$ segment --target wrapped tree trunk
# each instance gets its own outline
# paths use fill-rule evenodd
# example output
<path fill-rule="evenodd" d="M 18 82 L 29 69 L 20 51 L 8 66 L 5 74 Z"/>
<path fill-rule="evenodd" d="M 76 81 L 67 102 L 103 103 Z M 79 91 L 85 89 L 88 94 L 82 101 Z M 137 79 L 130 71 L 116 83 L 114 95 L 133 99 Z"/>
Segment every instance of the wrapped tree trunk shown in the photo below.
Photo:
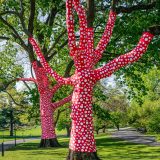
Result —
<path fill-rule="evenodd" d="M 52 103 L 53 92 L 52 89 L 49 88 L 50 83 L 49 82 L 48 77 L 44 69 L 41 65 L 41 64 L 36 61 L 33 64 L 34 71 L 36 76 L 36 80 L 38 88 L 38 89 L 40 96 L 40 110 L 41 128 L 42 132 L 41 137 L 40 147 L 56 147 L 60 146 L 57 140 L 57 138 L 55 132 L 54 122 L 53 115 L 53 108 L 51 107 Z"/>
<path fill-rule="evenodd" d="M 52 103 L 52 100 L 53 96 L 57 90 L 61 87 L 62 84 L 56 84 L 54 87 L 50 88 L 50 84 L 47 73 L 45 71 L 40 62 L 37 61 L 33 62 L 33 66 L 36 78 L 37 79 L 31 78 L 21 78 L 17 80 L 28 81 L 32 81 L 36 83 L 37 85 L 40 97 L 40 110 L 41 128 L 42 132 L 41 137 L 40 147 L 59 147 L 60 145 L 58 142 L 57 137 L 55 132 L 54 119 L 54 115 L 53 117 L 54 112 L 57 108 L 70 101 L 71 100 L 71 96 L 68 97 L 58 102 Z"/>

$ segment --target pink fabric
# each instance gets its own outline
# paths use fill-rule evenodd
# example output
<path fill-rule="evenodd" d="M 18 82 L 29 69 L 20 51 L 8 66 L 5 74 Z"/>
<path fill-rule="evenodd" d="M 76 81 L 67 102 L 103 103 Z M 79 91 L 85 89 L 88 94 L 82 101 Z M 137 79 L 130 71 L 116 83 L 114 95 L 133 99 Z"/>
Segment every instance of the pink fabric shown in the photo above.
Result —
<path fill-rule="evenodd" d="M 48 76 L 47 76 L 45 71 L 43 67 L 40 67 L 38 66 L 36 60 L 33 64 L 33 66 L 37 80 L 37 84 L 40 96 L 40 110 L 41 124 L 42 134 L 41 138 L 44 139 L 49 139 L 56 138 L 54 123 L 53 114 L 53 108 L 51 107 L 52 103 L 52 99 L 53 95 L 52 89 L 49 88 L 49 83 Z"/>
<path fill-rule="evenodd" d="M 53 114 L 56 109 L 71 100 L 71 96 L 69 96 L 58 102 L 52 103 L 52 98 L 55 93 L 62 85 L 63 84 L 57 84 L 52 88 L 50 88 L 50 83 L 47 75 L 44 68 L 37 65 L 37 61 L 36 60 L 33 64 L 34 72 L 35 70 L 36 79 L 32 78 L 19 78 L 16 80 L 27 81 L 32 81 L 36 83 L 38 87 L 38 89 L 40 96 L 40 109 L 41 127 L 42 131 L 41 138 L 44 139 L 49 139 L 56 138 L 55 128 L 54 123 Z"/>
<path fill-rule="evenodd" d="M 116 16 L 116 14 L 112 10 L 110 13 L 109 19 L 105 30 L 101 40 L 98 44 L 94 52 L 94 43 L 93 39 L 94 35 L 93 28 L 86 28 L 86 20 L 84 14 L 84 9 L 80 5 L 79 0 L 66 0 L 66 7 L 67 11 L 66 13 L 68 37 L 68 42 L 70 50 L 70 55 L 73 59 L 76 70 L 74 75 L 65 82 L 64 78 L 59 78 L 66 84 L 74 85 L 74 89 L 72 99 L 72 110 L 71 114 L 72 122 L 71 136 L 69 148 L 74 151 L 85 152 L 96 152 L 96 148 L 93 131 L 92 106 L 92 93 L 93 87 L 97 81 L 105 77 L 109 76 L 114 72 L 126 65 L 138 60 L 145 52 L 149 44 L 153 37 L 153 35 L 146 31 L 141 38 L 137 46 L 131 52 L 118 57 L 108 63 L 104 66 L 98 69 L 94 69 L 94 65 L 98 62 L 105 48 L 108 43 L 111 36 Z M 41 61 L 42 65 L 45 67 L 47 72 L 52 76 L 56 78 L 55 73 L 49 66 L 46 62 L 35 40 L 31 36 L 29 39 Z M 78 13 L 80 24 L 81 29 L 80 41 L 79 45 L 76 45 L 75 40 L 74 28 L 73 17 L 73 6 Z"/>

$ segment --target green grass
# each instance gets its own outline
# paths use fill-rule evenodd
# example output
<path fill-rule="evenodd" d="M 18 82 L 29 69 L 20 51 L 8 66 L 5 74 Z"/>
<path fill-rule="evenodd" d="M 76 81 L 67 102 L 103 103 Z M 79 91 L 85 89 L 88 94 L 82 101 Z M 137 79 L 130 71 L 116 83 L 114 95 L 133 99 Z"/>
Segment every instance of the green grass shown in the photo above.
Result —
<path fill-rule="evenodd" d="M 35 126 L 35 127 L 23 129 L 16 130 L 16 135 L 17 139 L 21 139 L 25 138 L 26 140 L 26 138 L 35 137 L 40 137 L 41 135 L 41 127 L 39 126 Z M 6 131 L 0 131 L 0 143 L 4 141 L 3 140 L 5 141 L 3 142 L 8 141 L 14 140 L 14 135 L 13 137 L 9 136 L 9 130 L 4 130 Z M 60 131 L 56 130 L 56 133 L 59 135 L 65 135 L 66 133 L 66 131 L 64 130 Z"/>
<path fill-rule="evenodd" d="M 102 135 L 96 136 L 97 145 L 97 149 L 99 157 L 103 160 L 160 160 L 160 147 L 150 147 L 145 145 L 141 145 L 129 143 L 125 141 L 114 139 L 104 134 L 100 134 Z M 37 147 L 39 143 L 39 141 L 35 141 L 18 145 L 17 147 L 11 149 L 6 152 L 5 151 L 5 156 L 0 159 L 5 160 L 55 160 L 65 160 L 65 158 L 68 152 L 68 143 L 69 139 L 67 138 L 59 138 L 59 142 L 64 146 L 60 148 L 54 148 L 42 149 Z"/>

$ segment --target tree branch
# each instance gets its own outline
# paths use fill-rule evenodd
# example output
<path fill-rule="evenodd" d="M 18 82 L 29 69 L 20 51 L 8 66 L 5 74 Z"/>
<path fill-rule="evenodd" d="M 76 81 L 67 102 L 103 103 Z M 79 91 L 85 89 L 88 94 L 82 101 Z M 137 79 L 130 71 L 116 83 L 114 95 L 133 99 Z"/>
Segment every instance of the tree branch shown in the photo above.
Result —
<path fill-rule="evenodd" d="M 24 81 L 23 82 L 27 88 L 30 92 L 32 91 L 28 84 Z"/>
<path fill-rule="evenodd" d="M 153 36 L 152 34 L 148 32 L 144 32 L 142 36 L 139 41 L 138 45 L 131 51 L 116 58 L 111 61 L 104 66 L 100 68 L 95 70 L 96 79 L 99 80 L 103 78 L 108 77 L 113 73 L 119 69 L 138 60 L 146 51 L 149 44 L 153 38 L 154 34 Z"/>
<path fill-rule="evenodd" d="M 37 82 L 36 79 L 32 78 L 17 78 L 18 81 L 31 81 L 35 83 Z"/>
<path fill-rule="evenodd" d="M 72 49 L 76 48 L 76 40 L 74 30 L 74 23 L 73 8 L 73 0 L 66 0 L 66 22 L 68 37 L 68 43 L 70 50 L 74 50 Z"/>
<path fill-rule="evenodd" d="M 47 61 L 50 61 L 54 56 L 55 55 L 59 52 L 55 51 L 52 53 L 52 54 L 47 57 L 45 57 Z M 68 42 L 68 40 L 66 40 L 63 44 L 59 46 L 59 51 L 65 47 L 63 46 L 66 46 Z"/>
<path fill-rule="evenodd" d="M 66 103 L 70 102 L 72 98 L 72 95 L 69 96 L 57 102 L 52 103 L 52 108 L 53 106 L 54 110 L 58 108 Z"/>
<path fill-rule="evenodd" d="M 3 92 L 6 92 L 8 94 L 14 103 L 15 104 L 19 106 L 24 107 L 24 105 L 17 103 L 9 92 L 5 91 Z"/>
<path fill-rule="evenodd" d="M 11 38 L 4 36 L 0 36 L 0 39 L 5 40 L 9 40 Z"/>
<path fill-rule="evenodd" d="M 153 9 L 156 5 L 156 1 L 153 2 L 148 4 L 140 4 L 133 6 L 129 7 L 125 7 L 121 6 L 117 7 L 115 10 L 117 14 L 122 13 L 130 13 L 134 11 L 142 10 L 146 10 Z"/>
<path fill-rule="evenodd" d="M 72 59 L 67 66 L 65 72 L 64 77 L 70 77 L 70 72 L 74 64 L 74 61 Z"/>
<path fill-rule="evenodd" d="M 60 111 L 59 109 L 57 112 L 56 120 L 54 122 L 55 127 L 59 119 L 61 113 L 65 111 L 66 109 L 66 108 Z"/>
<path fill-rule="evenodd" d="M 34 25 L 35 9 L 35 0 L 30 0 L 30 13 L 28 27 L 28 31 L 29 31 L 31 35 L 33 35 Z"/>
<path fill-rule="evenodd" d="M 95 14 L 95 7 L 94 0 L 87 0 L 87 26 L 89 27 L 93 27 L 93 25 Z"/>
<path fill-rule="evenodd" d="M 18 33 L 12 25 L 11 25 L 5 20 L 0 16 L 0 19 L 3 23 L 5 25 L 11 30 L 12 30 L 13 34 L 13 37 L 18 39 L 20 41 L 20 45 L 27 51 L 28 51 L 28 49 L 26 45 Z"/>
<path fill-rule="evenodd" d="M 62 35 L 63 37 L 64 35 L 67 31 L 66 28 L 55 40 L 55 41 L 51 48 L 48 50 L 47 55 L 55 48 L 56 44 L 58 44 L 60 39 L 61 39 Z"/>

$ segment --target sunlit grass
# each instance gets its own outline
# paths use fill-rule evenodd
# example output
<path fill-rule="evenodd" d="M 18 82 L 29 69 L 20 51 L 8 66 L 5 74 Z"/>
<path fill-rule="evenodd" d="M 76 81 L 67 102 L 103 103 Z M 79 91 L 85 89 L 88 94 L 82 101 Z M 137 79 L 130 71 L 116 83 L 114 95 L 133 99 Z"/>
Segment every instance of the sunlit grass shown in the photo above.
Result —
<path fill-rule="evenodd" d="M 103 160 L 160 160 L 160 147 L 151 147 L 144 145 L 135 144 L 120 140 L 116 139 L 114 139 L 105 134 L 101 134 L 101 135 L 96 136 L 97 145 L 97 149 L 99 157 Z M 48 148 L 46 149 L 38 148 L 39 141 L 30 142 L 28 143 L 20 144 L 15 148 L 9 150 L 9 151 L 5 152 L 5 157 L 3 157 L 3 160 L 45 160 L 43 159 L 50 160 L 65 160 L 65 158 L 68 152 L 68 143 L 69 139 L 67 138 L 59 138 L 59 142 L 61 143 L 62 147 L 58 148 Z"/>

